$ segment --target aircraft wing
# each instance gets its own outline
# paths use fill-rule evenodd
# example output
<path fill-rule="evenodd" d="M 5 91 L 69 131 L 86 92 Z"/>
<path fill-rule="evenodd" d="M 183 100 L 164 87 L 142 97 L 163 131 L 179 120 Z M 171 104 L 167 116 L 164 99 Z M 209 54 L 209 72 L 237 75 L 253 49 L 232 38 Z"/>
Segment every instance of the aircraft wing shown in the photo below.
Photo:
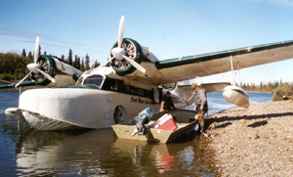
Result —
<path fill-rule="evenodd" d="M 53 61 L 54 60 L 56 68 L 61 72 L 72 76 L 73 75 L 75 74 L 79 76 L 80 75 L 83 73 L 78 69 L 62 61 L 61 61 L 56 57 L 52 57 Z"/>
<path fill-rule="evenodd" d="M 164 60 L 157 62 L 156 66 L 159 71 L 161 75 L 162 83 L 170 83 L 193 78 L 199 76 L 206 76 L 226 72 L 231 70 L 231 56 L 234 69 L 240 69 L 257 65 L 293 58 L 293 41 L 287 41 L 283 42 L 280 42 L 241 48 L 211 53 L 181 57 L 172 59 Z"/>
<path fill-rule="evenodd" d="M 25 81 L 21 83 L 18 87 L 33 86 L 43 85 L 47 85 L 49 82 L 46 80 L 42 80 L 44 81 Z M 15 85 L 18 83 L 10 83 L 8 84 L 0 84 L 0 90 L 3 89 L 11 89 L 11 88 L 15 89 Z"/>

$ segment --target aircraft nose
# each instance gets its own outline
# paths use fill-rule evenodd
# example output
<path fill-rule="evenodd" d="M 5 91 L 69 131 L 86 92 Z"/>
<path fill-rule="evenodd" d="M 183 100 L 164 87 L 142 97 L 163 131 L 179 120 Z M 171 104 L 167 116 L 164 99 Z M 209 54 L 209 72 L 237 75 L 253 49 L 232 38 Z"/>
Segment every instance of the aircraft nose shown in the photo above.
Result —
<path fill-rule="evenodd" d="M 121 60 L 123 59 L 123 55 L 125 54 L 125 50 L 122 48 L 114 47 L 116 48 L 113 48 L 111 52 L 114 58 Z"/>
<path fill-rule="evenodd" d="M 70 88 L 48 88 L 44 89 L 36 89 L 28 90 L 22 93 L 19 98 L 19 109 L 39 114 L 46 117 L 57 120 L 65 121 L 76 124 L 82 127 L 93 128 L 105 128 L 105 126 L 109 127 L 113 121 L 110 117 L 104 115 L 111 115 L 112 103 L 111 97 L 107 95 L 102 91 L 94 89 Z"/>

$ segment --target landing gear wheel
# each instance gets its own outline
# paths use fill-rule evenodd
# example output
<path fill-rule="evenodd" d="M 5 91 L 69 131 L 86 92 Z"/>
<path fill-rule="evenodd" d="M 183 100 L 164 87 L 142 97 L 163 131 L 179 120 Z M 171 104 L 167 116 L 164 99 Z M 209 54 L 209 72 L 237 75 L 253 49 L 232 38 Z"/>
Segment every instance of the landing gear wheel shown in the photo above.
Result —
<path fill-rule="evenodd" d="M 124 38 L 122 42 L 122 47 L 125 51 L 125 55 L 140 64 L 142 56 L 142 51 L 141 47 L 135 40 L 128 38 Z M 110 63 L 111 65 L 118 75 L 123 76 L 131 73 L 135 71 L 135 68 L 128 62 L 124 59 L 118 59 L 114 58 Z M 117 47 L 117 41 L 113 47 L 113 48 Z M 111 57 L 113 57 L 112 55 L 111 53 Z"/>
<path fill-rule="evenodd" d="M 114 120 L 115 124 L 124 123 L 126 123 L 128 119 L 128 116 L 126 111 L 124 107 L 122 106 L 118 106 L 115 108 L 114 115 Z"/>

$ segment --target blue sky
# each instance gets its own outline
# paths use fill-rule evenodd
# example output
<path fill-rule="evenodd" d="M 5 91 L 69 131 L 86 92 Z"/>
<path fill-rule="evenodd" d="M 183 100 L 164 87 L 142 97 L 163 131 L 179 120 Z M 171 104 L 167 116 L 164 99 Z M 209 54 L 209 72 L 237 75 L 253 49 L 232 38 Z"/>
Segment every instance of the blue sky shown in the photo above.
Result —
<path fill-rule="evenodd" d="M 150 48 L 160 59 L 164 59 L 181 56 L 235 48 L 252 45 L 293 39 L 293 1 L 287 0 L 247 0 L 243 1 L 213 0 L 198 1 L 194 0 L 170 0 L 166 1 L 150 0 L 141 1 L 129 0 L 117 1 L 109 0 L 11 0 L 2 0 L 0 8 L 0 51 L 13 51 L 20 52 L 22 48 L 32 49 L 35 35 L 40 34 L 42 43 L 48 53 L 59 55 L 63 53 L 67 55 L 68 49 L 72 48 L 74 53 L 83 56 L 87 53 L 93 58 L 97 58 L 104 64 L 111 47 L 116 39 L 120 15 L 124 15 L 126 19 L 126 31 L 125 36 L 136 39 L 139 43 Z M 272 81 L 277 80 L 293 81 L 293 59 L 283 62 L 275 63 L 242 70 L 238 74 L 237 80 L 244 82 Z M 225 80 L 230 76 L 226 74 L 207 78 L 211 80 Z"/>

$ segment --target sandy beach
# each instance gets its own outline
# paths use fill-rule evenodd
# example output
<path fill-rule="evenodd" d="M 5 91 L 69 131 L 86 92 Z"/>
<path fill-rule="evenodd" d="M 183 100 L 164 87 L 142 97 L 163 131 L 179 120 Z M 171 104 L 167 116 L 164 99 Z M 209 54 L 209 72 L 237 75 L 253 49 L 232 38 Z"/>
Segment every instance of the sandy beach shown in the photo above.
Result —
<path fill-rule="evenodd" d="M 293 101 L 282 101 L 280 102 L 275 102 L 252 104 L 249 109 L 235 108 L 218 113 L 210 117 L 208 121 L 209 125 L 207 132 L 210 136 L 209 148 L 213 149 L 215 162 L 217 169 L 219 170 L 220 176 L 247 177 L 257 176 L 272 177 L 293 177 Z"/>

